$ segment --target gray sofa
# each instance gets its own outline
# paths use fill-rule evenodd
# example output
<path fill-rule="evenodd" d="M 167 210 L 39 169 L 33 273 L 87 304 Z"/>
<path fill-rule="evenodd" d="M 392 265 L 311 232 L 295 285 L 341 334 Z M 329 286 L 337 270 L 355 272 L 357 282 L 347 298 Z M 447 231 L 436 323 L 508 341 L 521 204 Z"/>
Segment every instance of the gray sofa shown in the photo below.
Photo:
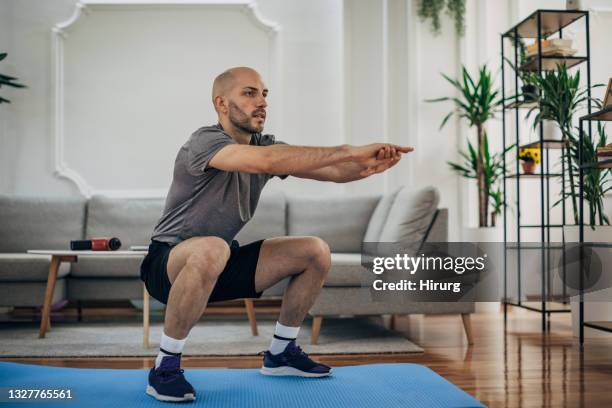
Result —
<path fill-rule="evenodd" d="M 474 310 L 473 303 L 375 302 L 370 297 L 368 288 L 363 286 L 363 276 L 368 273 L 361 265 L 361 241 L 383 241 L 388 242 L 424 240 L 442 242 L 447 240 L 447 210 L 438 208 L 438 192 L 432 188 L 414 191 L 405 188 L 384 196 L 344 196 L 315 198 L 287 195 L 280 192 L 266 191 L 262 194 L 256 214 L 236 238 L 241 244 L 268 237 L 288 235 L 312 235 L 322 237 L 332 250 L 332 267 L 320 296 L 310 312 L 314 318 L 313 343 L 317 338 L 324 316 L 429 313 L 457 313 L 462 315 L 470 344 L 469 316 Z M 43 302 L 50 257 L 24 253 L 29 249 L 68 249 L 70 239 L 103 236 L 118 236 L 122 241 L 124 250 L 133 245 L 147 245 L 153 227 L 163 210 L 164 200 L 160 198 L 113 198 L 98 196 L 90 198 L 37 198 L 0 195 L 0 306 L 40 306 Z M 126 256 L 102 260 L 95 257 L 82 257 L 74 264 L 62 263 L 54 293 L 53 304 L 65 299 L 74 301 L 143 299 L 142 283 L 139 278 L 140 257 Z M 280 296 L 287 282 L 281 282 L 265 292 L 264 297 Z"/>

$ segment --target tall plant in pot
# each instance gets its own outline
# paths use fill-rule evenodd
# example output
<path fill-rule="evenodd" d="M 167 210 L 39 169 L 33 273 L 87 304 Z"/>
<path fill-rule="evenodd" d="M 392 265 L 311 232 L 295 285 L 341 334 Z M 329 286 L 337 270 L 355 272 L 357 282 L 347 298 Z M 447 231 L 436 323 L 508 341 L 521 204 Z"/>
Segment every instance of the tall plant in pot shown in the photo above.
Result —
<path fill-rule="evenodd" d="M 442 121 L 440 128 L 443 128 L 452 115 L 456 115 L 460 118 L 467 120 L 469 126 L 475 129 L 477 138 L 475 153 L 475 176 L 478 186 L 479 227 L 488 227 L 488 210 L 490 187 L 487 183 L 485 171 L 485 159 L 489 155 L 485 127 L 487 120 L 493 118 L 502 103 L 502 99 L 499 95 L 499 90 L 494 88 L 492 75 L 485 64 L 479 70 L 476 81 L 471 77 L 464 65 L 462 69 L 462 76 L 460 80 L 453 79 L 446 75 L 442 75 L 459 93 L 460 97 L 443 97 L 426 101 L 431 102 L 452 101 L 456 108 L 448 113 Z"/>
<path fill-rule="evenodd" d="M 508 146 L 504 152 L 491 154 L 489 148 L 488 137 L 485 131 L 484 144 L 484 151 L 483 170 L 485 182 L 485 189 L 487 196 L 488 209 L 490 212 L 490 226 L 496 226 L 496 217 L 501 214 L 503 203 L 500 181 L 504 173 L 503 158 L 506 153 L 513 149 L 515 145 Z M 478 159 L 478 154 L 469 140 L 468 143 L 468 153 L 462 151 L 458 152 L 463 159 L 463 163 L 447 162 L 451 169 L 466 178 L 477 179 Z"/>
<path fill-rule="evenodd" d="M 585 224 L 588 219 L 588 225 L 594 230 L 597 225 L 601 226 L 610 225 L 610 221 L 604 210 L 604 200 L 606 193 L 612 191 L 612 169 L 608 168 L 587 168 L 583 170 L 583 187 L 584 199 L 588 204 L 588 218 L 585 210 Z M 597 162 L 597 148 L 606 146 L 607 142 L 607 136 L 604 125 L 598 121 L 597 136 L 597 143 L 594 136 L 592 140 L 587 133 L 583 131 L 582 150 L 582 163 L 593 163 Z M 571 165 L 574 173 L 579 175 L 579 142 L 571 144 L 569 149 L 572 160 Z M 563 193 L 563 197 L 569 197 L 579 200 L 579 181 L 577 176 L 575 180 L 576 184 L 572 189 L 568 186 Z M 576 194 L 575 198 L 571 194 Z"/>
<path fill-rule="evenodd" d="M 575 223 L 578 223 L 576 181 L 577 176 L 576 167 L 577 156 L 571 152 L 577 152 L 578 139 L 573 127 L 573 119 L 576 112 L 587 104 L 592 102 L 601 107 L 601 102 L 588 96 L 588 89 L 580 86 L 580 70 L 573 75 L 569 73 L 567 67 L 559 63 L 554 71 L 548 71 L 542 76 L 535 76 L 536 85 L 542 91 L 538 97 L 538 106 L 530 109 L 527 114 L 527 118 L 536 113 L 533 125 L 535 130 L 539 126 L 543 126 L 546 120 L 554 121 L 562 133 L 562 140 L 566 143 L 566 147 L 563 159 L 565 163 L 566 173 L 562 176 L 567 178 L 567 184 L 570 189 L 570 195 Z M 599 84 L 591 87 L 594 88 L 603 85 Z"/>

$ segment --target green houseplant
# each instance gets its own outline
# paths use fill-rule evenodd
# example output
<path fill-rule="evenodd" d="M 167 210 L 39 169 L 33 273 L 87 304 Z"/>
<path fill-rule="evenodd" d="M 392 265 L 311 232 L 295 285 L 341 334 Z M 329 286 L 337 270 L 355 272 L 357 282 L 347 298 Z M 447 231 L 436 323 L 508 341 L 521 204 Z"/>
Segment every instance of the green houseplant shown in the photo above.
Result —
<path fill-rule="evenodd" d="M 600 108 L 602 102 L 588 97 L 588 89 L 580 86 L 580 70 L 573 75 L 569 73 L 567 67 L 559 63 L 554 70 L 545 72 L 542 76 L 537 75 L 533 78 L 540 91 L 538 98 L 538 106 L 531 108 L 527 114 L 528 118 L 535 113 L 535 118 L 533 124 L 534 129 L 543 125 L 546 120 L 554 121 L 561 131 L 562 139 L 567 145 L 562 159 L 565 163 L 566 173 L 562 176 L 567 178 L 566 184 L 570 190 L 568 196 L 571 200 L 575 223 L 578 223 L 577 183 L 578 139 L 573 126 L 573 119 L 576 112 L 587 104 L 592 102 Z M 593 88 L 603 86 L 599 84 L 591 87 Z"/>
<path fill-rule="evenodd" d="M 418 14 L 422 21 L 431 20 L 431 28 L 433 33 L 437 35 L 441 32 L 441 27 L 440 14 L 444 9 L 446 7 L 447 14 L 454 20 L 455 27 L 455 31 L 459 36 L 463 36 L 465 32 L 465 7 L 466 0 L 420 0 L 418 7 Z"/>
<path fill-rule="evenodd" d="M 596 225 L 610 225 L 610 220 L 606 215 L 604 209 L 604 197 L 607 192 L 612 191 L 612 177 L 612 169 L 608 168 L 590 168 L 583 170 L 583 188 L 584 198 L 588 203 L 588 223 L 593 230 Z M 590 138 L 587 132 L 583 131 L 582 150 L 582 163 L 593 163 L 597 162 L 597 148 L 607 145 L 607 136 L 604 125 L 598 121 L 598 142 Z M 571 166 L 575 174 L 579 174 L 579 154 L 578 149 L 579 141 L 574 144 L 570 144 Z M 576 200 L 579 199 L 579 192 L 578 177 L 573 181 L 577 184 L 572 188 L 566 187 L 566 191 L 563 192 L 564 197 L 569 197 Z"/>
<path fill-rule="evenodd" d="M 0 74 L 0 88 L 3 86 L 8 86 L 16 88 L 23 88 L 26 86 L 17 82 L 17 78 L 2 74 Z M 0 53 L 0 61 L 4 60 L 6 58 L 7 54 L 8 53 Z M 0 104 L 3 103 L 9 103 L 11 102 L 7 99 L 0 97 Z"/>
<path fill-rule="evenodd" d="M 485 192 L 491 205 L 487 204 L 490 209 L 490 226 L 496 226 L 496 217 L 501 214 L 503 203 L 501 187 L 499 182 L 503 176 L 504 172 L 503 159 L 505 154 L 512 149 L 514 145 L 508 146 L 504 152 L 491 154 L 489 150 L 488 136 L 485 131 L 484 144 L 483 169 L 485 184 Z M 459 155 L 464 159 L 462 163 L 447 162 L 452 169 L 465 178 L 478 179 L 478 154 L 469 140 L 468 142 L 468 152 L 459 151 Z"/>
<path fill-rule="evenodd" d="M 485 64 L 479 70 L 477 82 L 471 77 L 466 68 L 462 66 L 462 80 L 455 80 L 444 74 L 441 75 L 459 91 L 460 97 L 445 97 L 429 100 L 428 102 L 452 101 L 456 108 L 448 113 L 442 121 L 440 128 L 443 128 L 451 116 L 455 114 L 468 121 L 468 126 L 476 128 L 477 140 L 477 146 L 474 152 L 475 164 L 475 177 L 478 183 L 479 223 L 480 228 L 488 226 L 488 205 L 491 185 L 487 181 L 485 162 L 490 155 L 488 151 L 488 142 L 486 138 L 485 124 L 488 119 L 493 118 L 502 103 L 502 99 L 499 95 L 499 91 L 493 87 L 492 76 Z M 457 168 L 450 166 L 458 172 Z M 470 164 L 472 159 L 470 155 Z"/>
<path fill-rule="evenodd" d="M 527 47 L 523 38 L 519 37 L 515 39 L 513 33 L 508 36 L 512 42 L 512 44 L 517 50 L 516 54 L 517 64 L 515 65 L 508 57 L 504 57 L 505 60 L 516 73 L 521 81 L 521 95 L 523 99 L 523 102 L 532 102 L 536 101 L 539 94 L 539 90 L 537 86 L 537 73 L 523 69 L 522 68 L 527 61 Z"/>

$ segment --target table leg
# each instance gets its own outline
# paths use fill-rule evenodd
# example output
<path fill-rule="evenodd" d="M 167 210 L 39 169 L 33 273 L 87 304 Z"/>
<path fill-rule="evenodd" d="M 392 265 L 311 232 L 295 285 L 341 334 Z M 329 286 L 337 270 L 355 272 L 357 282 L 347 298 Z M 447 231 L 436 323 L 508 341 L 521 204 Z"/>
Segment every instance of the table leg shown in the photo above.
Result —
<path fill-rule="evenodd" d="M 258 330 L 255 311 L 254 306 L 253 299 L 244 299 L 244 303 L 246 310 L 251 329 L 252 335 L 254 336 L 258 336 Z"/>
<path fill-rule="evenodd" d="M 61 261 L 60 257 L 56 256 L 52 256 L 51 262 L 49 267 L 47 283 L 43 308 L 41 320 L 41 324 L 39 334 L 39 338 L 44 338 L 47 330 L 50 325 L 50 310 L 59 267 Z"/>
<path fill-rule="evenodd" d="M 143 282 L 143 344 L 144 348 L 149 348 L 149 294 Z"/>

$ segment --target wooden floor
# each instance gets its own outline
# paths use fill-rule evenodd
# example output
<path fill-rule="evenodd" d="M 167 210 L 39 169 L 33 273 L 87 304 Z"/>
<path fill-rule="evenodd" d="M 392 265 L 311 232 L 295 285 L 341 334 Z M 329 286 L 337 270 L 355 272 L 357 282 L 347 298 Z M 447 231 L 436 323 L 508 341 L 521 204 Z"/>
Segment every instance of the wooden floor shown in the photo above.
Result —
<path fill-rule="evenodd" d="M 583 354 L 579 351 L 577 340 L 571 336 L 569 314 L 552 315 L 551 330 L 549 334 L 541 334 L 539 314 L 521 309 L 511 308 L 505 329 L 502 312 L 479 313 L 471 316 L 475 337 L 475 346 L 467 347 L 460 316 L 415 316 L 397 319 L 397 328 L 425 349 L 425 353 L 418 355 L 395 354 L 391 355 L 335 355 L 318 357 L 321 362 L 335 366 L 377 363 L 408 362 L 426 365 L 490 407 L 612 407 L 612 334 L 587 330 L 587 334 L 596 336 L 587 340 Z M 107 368 L 149 368 L 153 362 L 151 358 L 75 358 L 33 359 L 21 358 L 3 360 L 59 366 Z M 183 367 L 216 367 L 253 368 L 261 365 L 261 356 L 224 358 L 183 358 Z"/>

